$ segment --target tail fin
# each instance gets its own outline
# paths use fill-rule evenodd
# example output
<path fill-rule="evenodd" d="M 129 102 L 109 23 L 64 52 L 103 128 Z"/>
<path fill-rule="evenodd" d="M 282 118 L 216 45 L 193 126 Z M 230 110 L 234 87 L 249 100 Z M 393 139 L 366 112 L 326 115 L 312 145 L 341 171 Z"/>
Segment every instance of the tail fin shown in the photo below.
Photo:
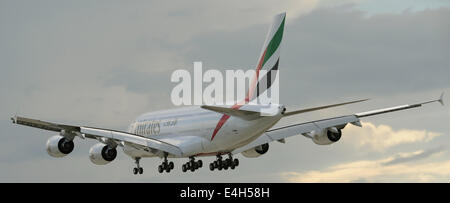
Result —
<path fill-rule="evenodd" d="M 273 79 L 277 76 L 270 73 L 277 73 L 279 63 L 280 51 L 280 47 L 283 35 L 286 13 L 282 13 L 275 16 L 273 20 L 272 24 L 266 37 L 258 62 L 255 75 L 252 80 L 248 91 L 245 100 L 246 104 L 247 103 L 256 99 L 262 94 L 266 92 L 272 85 Z M 266 74 L 260 76 L 261 70 L 265 70 Z"/>

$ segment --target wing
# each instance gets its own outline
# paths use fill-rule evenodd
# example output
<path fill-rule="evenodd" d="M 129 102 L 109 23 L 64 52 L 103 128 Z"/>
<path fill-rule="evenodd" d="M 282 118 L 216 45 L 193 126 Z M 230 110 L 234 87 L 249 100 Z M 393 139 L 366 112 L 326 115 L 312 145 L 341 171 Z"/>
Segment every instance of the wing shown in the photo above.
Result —
<path fill-rule="evenodd" d="M 328 108 L 330 108 L 345 105 L 362 102 L 369 100 L 370 99 L 361 99 L 363 100 L 359 100 L 342 103 L 335 104 L 322 106 L 298 110 L 289 112 L 285 112 L 283 116 L 290 116 L 303 113 L 320 110 Z"/>
<path fill-rule="evenodd" d="M 177 156 L 181 156 L 183 153 L 178 146 L 162 141 L 155 139 L 145 137 L 125 132 L 106 129 L 97 128 L 82 126 L 65 125 L 33 119 L 15 116 L 16 117 L 11 118 L 14 123 L 27 126 L 32 127 L 58 132 L 63 136 L 67 138 L 72 139 L 77 136 L 83 139 L 87 138 L 94 139 L 106 144 L 110 144 L 116 146 L 123 146 L 126 144 L 130 144 L 137 148 L 148 151 L 151 151 L 155 154 L 159 154 L 168 153 Z"/>
<path fill-rule="evenodd" d="M 361 127 L 360 118 L 381 114 L 397 111 L 420 107 L 425 104 L 436 102 L 443 104 L 443 95 L 442 93 L 439 99 L 415 104 L 408 105 L 403 105 L 387 108 L 380 109 L 344 116 L 331 118 L 320 120 L 297 124 L 282 127 L 278 128 L 274 128 L 267 131 L 259 137 L 247 145 L 232 151 L 232 154 L 236 154 L 253 148 L 269 142 L 276 141 L 284 142 L 284 139 L 292 136 L 299 135 L 303 135 L 311 139 L 311 132 L 318 132 L 324 129 L 334 129 L 334 131 L 338 129 L 342 129 L 349 123 Z"/>

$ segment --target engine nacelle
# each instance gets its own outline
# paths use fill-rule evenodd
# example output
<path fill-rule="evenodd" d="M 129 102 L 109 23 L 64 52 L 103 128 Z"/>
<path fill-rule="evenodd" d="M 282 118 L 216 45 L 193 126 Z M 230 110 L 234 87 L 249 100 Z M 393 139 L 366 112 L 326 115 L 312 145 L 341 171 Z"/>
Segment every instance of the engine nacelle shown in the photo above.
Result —
<path fill-rule="evenodd" d="M 90 148 L 89 155 L 91 162 L 97 165 L 104 165 L 109 163 L 115 159 L 117 155 L 117 151 L 116 148 L 111 148 L 107 145 L 102 143 L 98 143 Z"/>
<path fill-rule="evenodd" d="M 315 131 L 311 132 L 312 136 L 312 139 L 315 144 L 322 145 L 328 145 L 336 142 L 340 140 L 342 134 L 341 129 L 331 128 L 327 128 L 329 129 L 324 129 L 317 132 Z"/>
<path fill-rule="evenodd" d="M 260 156 L 266 153 L 269 149 L 269 144 L 267 143 L 264 144 L 245 151 L 241 153 L 243 154 L 242 155 L 248 158 L 255 158 Z"/>
<path fill-rule="evenodd" d="M 53 157 L 63 157 L 72 152 L 74 148 L 74 144 L 73 141 L 68 139 L 64 137 L 59 135 L 55 135 L 48 139 L 46 146 L 46 150 L 49 155 Z"/>

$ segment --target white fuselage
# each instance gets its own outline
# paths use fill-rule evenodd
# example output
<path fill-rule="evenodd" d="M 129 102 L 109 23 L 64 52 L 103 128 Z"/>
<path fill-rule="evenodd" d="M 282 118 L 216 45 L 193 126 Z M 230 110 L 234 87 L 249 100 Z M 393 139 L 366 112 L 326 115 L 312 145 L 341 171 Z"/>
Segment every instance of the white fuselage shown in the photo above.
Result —
<path fill-rule="evenodd" d="M 257 138 L 281 119 L 281 110 L 284 107 L 276 105 L 279 110 L 277 116 L 263 116 L 252 120 L 248 120 L 233 116 L 226 119 L 223 118 L 224 114 L 219 113 L 201 108 L 197 106 L 180 108 L 147 113 L 140 116 L 129 126 L 128 132 L 142 136 L 152 138 L 178 146 L 184 152 L 182 157 L 197 156 L 213 156 L 230 152 L 235 149 L 245 145 Z M 126 154 L 133 157 L 151 157 L 156 155 L 153 153 L 137 149 L 131 146 L 125 146 L 123 149 Z M 215 130 L 217 131 L 213 139 L 213 134 Z M 218 124 L 223 121 L 222 127 Z"/>

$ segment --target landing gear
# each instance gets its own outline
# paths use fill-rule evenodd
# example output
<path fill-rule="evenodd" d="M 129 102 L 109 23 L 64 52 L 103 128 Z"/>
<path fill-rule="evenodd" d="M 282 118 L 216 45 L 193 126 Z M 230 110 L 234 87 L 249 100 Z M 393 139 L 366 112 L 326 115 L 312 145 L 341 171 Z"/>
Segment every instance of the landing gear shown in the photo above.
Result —
<path fill-rule="evenodd" d="M 158 171 L 159 173 L 163 173 L 165 170 L 168 174 L 174 167 L 174 163 L 172 162 L 168 162 L 167 158 L 167 154 L 165 154 L 164 159 L 164 160 L 161 165 L 158 166 Z"/>
<path fill-rule="evenodd" d="M 139 172 L 139 174 L 143 174 L 143 169 L 144 168 L 140 167 L 139 163 L 141 158 L 140 157 L 136 157 L 135 160 L 135 164 L 136 162 L 137 167 L 133 168 L 133 174 L 137 175 Z"/>
<path fill-rule="evenodd" d="M 237 159 L 233 159 L 231 153 L 227 155 L 230 157 L 224 160 L 223 160 L 221 155 L 217 155 L 217 160 L 211 163 L 210 163 L 209 167 L 211 171 L 214 171 L 214 169 L 218 169 L 219 171 L 223 169 L 226 170 L 228 170 L 228 168 L 232 169 L 232 170 L 239 165 L 239 160 Z"/>
<path fill-rule="evenodd" d="M 192 172 L 193 172 L 198 169 L 202 167 L 203 165 L 202 160 L 195 161 L 194 157 L 190 157 L 190 161 L 182 165 L 182 171 L 185 172 L 189 170 Z"/>

